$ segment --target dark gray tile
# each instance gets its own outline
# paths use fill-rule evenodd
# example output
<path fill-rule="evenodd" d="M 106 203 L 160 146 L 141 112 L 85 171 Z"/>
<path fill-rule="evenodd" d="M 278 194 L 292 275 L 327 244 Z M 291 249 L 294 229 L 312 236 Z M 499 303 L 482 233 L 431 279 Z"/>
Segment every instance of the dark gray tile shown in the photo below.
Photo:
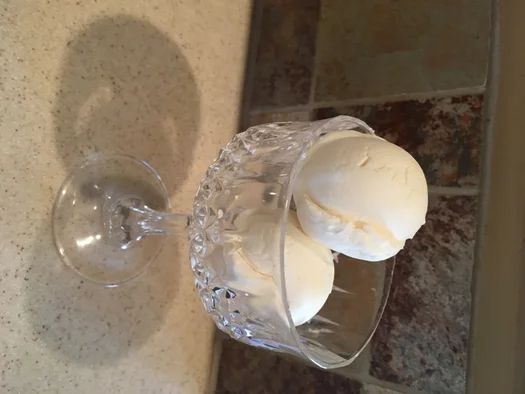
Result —
<path fill-rule="evenodd" d="M 276 393 L 299 394 L 360 394 L 362 384 L 352 380 L 329 372 L 306 366 L 299 361 L 292 359 L 284 358 L 277 354 L 266 350 L 257 349 L 231 340 L 226 340 L 223 345 L 216 392 L 220 394 L 271 394 Z"/>
<path fill-rule="evenodd" d="M 309 98 L 315 52 L 315 44 L 320 0 L 264 0 L 260 37 L 257 50 L 256 61 L 253 78 L 252 97 L 251 107 L 285 106 L 308 103 Z"/>
<path fill-rule="evenodd" d="M 437 98 L 424 100 L 414 100 L 380 104 L 318 109 L 314 115 L 315 120 L 343 114 L 354 116 L 363 120 L 376 130 L 377 134 L 402 147 L 414 156 L 423 169 L 430 185 L 443 186 L 479 186 L 482 136 L 482 113 L 483 95 L 468 95 L 466 96 Z"/>
<path fill-rule="evenodd" d="M 471 299 L 470 292 L 476 222 L 477 197 L 435 197 L 430 199 L 430 206 L 426 224 L 398 255 L 391 293 L 383 318 L 372 341 L 372 360 L 370 374 L 381 380 L 402 384 L 430 393 L 463 393 L 465 389 L 465 380 Z"/>
<path fill-rule="evenodd" d="M 316 100 L 336 100 L 401 94 L 478 86 L 485 85 L 488 54 L 489 32 L 490 0 L 434 1 L 392 0 L 323 0 L 318 31 Z"/>

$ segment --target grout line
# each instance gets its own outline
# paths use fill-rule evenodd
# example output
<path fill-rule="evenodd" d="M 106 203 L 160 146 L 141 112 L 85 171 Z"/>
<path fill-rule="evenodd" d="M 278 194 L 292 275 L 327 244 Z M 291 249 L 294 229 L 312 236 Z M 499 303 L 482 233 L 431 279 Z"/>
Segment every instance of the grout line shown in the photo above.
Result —
<path fill-rule="evenodd" d="M 317 51 L 314 56 L 314 63 L 312 69 L 312 77 L 310 84 L 310 88 L 308 104 L 304 106 L 307 107 L 311 110 L 314 108 L 315 102 L 315 93 L 317 86 L 317 69 L 318 71 L 317 62 Z"/>
<path fill-rule="evenodd" d="M 250 18 L 251 22 L 245 46 L 246 56 L 245 61 L 243 83 L 240 99 L 240 111 L 238 119 L 238 130 L 243 130 L 248 128 L 251 109 L 252 95 L 254 86 L 257 54 L 261 38 L 263 11 L 263 1 L 253 0 Z"/>
<path fill-rule="evenodd" d="M 298 112 L 310 111 L 316 107 L 312 104 L 301 104 L 293 106 L 273 107 L 266 107 L 252 108 L 251 113 L 255 115 L 259 114 L 274 113 Z"/>
<path fill-rule="evenodd" d="M 380 380 L 369 375 L 360 382 L 363 384 L 369 384 L 385 389 L 392 390 L 398 393 L 403 394 L 426 394 L 419 390 L 406 386 L 399 384 L 389 382 Z"/>
<path fill-rule="evenodd" d="M 494 137 L 496 122 L 495 118 L 498 101 L 502 99 L 499 96 L 500 86 L 503 82 L 500 72 L 502 64 L 501 46 L 512 40 L 502 41 L 501 36 L 501 6 L 500 1 L 496 0 L 491 3 L 491 29 L 489 41 L 489 60 L 486 73 L 487 77 L 487 95 L 483 107 L 483 129 L 481 151 L 482 155 L 480 176 L 481 188 L 482 193 L 478 206 L 475 247 L 474 252 L 474 263 L 471 276 L 471 293 L 470 324 L 468 335 L 466 381 L 466 393 L 472 394 L 480 388 L 481 374 L 489 368 L 494 367 L 494 363 L 482 363 L 475 368 L 475 356 L 483 353 L 479 348 L 483 348 L 483 335 L 492 330 L 482 332 L 481 328 L 490 326 L 486 315 L 482 319 L 482 309 L 481 284 L 486 283 L 488 270 L 481 267 L 489 262 L 482 257 L 485 251 L 487 236 L 487 222 L 489 222 L 489 200 L 493 171 Z M 483 285 L 483 291 L 494 289 L 494 285 Z M 504 372 L 501 376 L 507 376 Z"/>
<path fill-rule="evenodd" d="M 477 187 L 456 187 L 438 186 L 434 186 L 430 185 L 432 186 L 428 186 L 428 193 L 431 195 L 455 196 L 478 196 L 480 192 Z"/>
<path fill-rule="evenodd" d="M 219 331 L 215 328 L 214 334 L 212 355 L 211 366 L 208 382 L 208 386 L 206 392 L 208 394 L 212 394 L 216 392 L 218 382 L 220 363 L 222 352 L 224 338 Z"/>
<path fill-rule="evenodd" d="M 401 384 L 380 380 L 370 375 L 369 371 L 372 363 L 371 347 L 369 344 L 363 351 L 357 360 L 350 366 L 334 370 L 333 373 L 348 379 L 351 379 L 360 383 L 364 386 L 366 384 L 374 385 L 375 386 L 386 389 L 393 390 L 397 393 L 406 394 L 423 394 L 416 390 Z"/>
<path fill-rule="evenodd" d="M 314 105 L 315 99 L 315 94 L 317 87 L 318 62 L 319 32 L 319 22 L 321 18 L 321 6 L 319 5 L 318 15 L 316 23 L 315 32 L 314 52 L 312 70 L 309 95 L 308 104 L 310 106 Z"/>
<path fill-rule="evenodd" d="M 398 383 L 394 383 L 378 379 L 372 376 L 368 373 L 350 372 L 340 372 L 336 370 L 335 373 L 341 376 L 361 383 L 363 386 L 367 384 L 373 385 L 382 388 L 395 391 L 396 393 L 405 394 L 425 394 L 418 390 Z"/>
<path fill-rule="evenodd" d="M 452 97 L 466 95 L 483 94 L 485 91 L 485 86 L 473 86 L 475 87 L 470 87 L 422 92 L 407 93 L 391 95 L 372 97 L 358 98 L 354 99 L 319 102 L 314 104 L 315 108 L 342 106 L 373 104 L 412 100 L 422 100 L 435 98 Z"/>
<path fill-rule="evenodd" d="M 459 88 L 455 89 L 424 92 L 407 93 L 394 95 L 340 100 L 329 101 L 309 102 L 309 104 L 302 104 L 291 106 L 276 107 L 268 106 L 264 106 L 256 108 L 252 108 L 251 112 L 255 114 L 273 112 L 284 112 L 307 111 L 315 109 L 330 107 L 351 106 L 377 104 L 413 100 L 422 100 L 436 98 L 450 97 L 466 95 L 477 95 L 485 93 L 485 86 L 474 86 L 476 87 Z M 312 86 L 311 90 L 316 88 Z"/>
<path fill-rule="evenodd" d="M 308 104 L 304 106 L 307 107 L 311 110 L 315 108 L 315 101 L 314 103 L 315 97 L 315 93 L 317 86 L 316 78 L 317 70 L 317 66 L 314 64 L 312 72 L 312 79 L 310 88 L 309 99 Z"/>

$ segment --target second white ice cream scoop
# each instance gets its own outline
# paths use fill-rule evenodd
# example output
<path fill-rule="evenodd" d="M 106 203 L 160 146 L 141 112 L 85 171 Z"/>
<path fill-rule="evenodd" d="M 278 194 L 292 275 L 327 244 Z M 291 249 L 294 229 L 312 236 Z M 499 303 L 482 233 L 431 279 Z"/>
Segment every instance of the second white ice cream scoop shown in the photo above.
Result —
<path fill-rule="evenodd" d="M 242 229 L 237 247 L 227 250 L 226 260 L 229 268 L 228 281 L 229 286 L 249 293 L 256 296 L 254 300 L 259 314 L 272 313 L 273 309 L 278 307 L 280 290 L 279 278 L 280 274 L 279 246 L 280 236 L 279 221 L 275 216 L 262 213 L 255 213 L 241 219 L 239 224 Z M 284 259 L 284 269 L 287 297 L 291 316 L 295 326 L 305 323 L 317 314 L 324 304 L 332 290 L 334 278 L 334 265 L 331 251 L 327 248 L 305 235 L 301 229 L 295 214 L 290 212 L 285 240 Z"/>
<path fill-rule="evenodd" d="M 294 199 L 300 224 L 306 234 L 333 250 L 355 258 L 371 261 L 383 260 L 396 254 L 424 223 L 428 204 L 427 185 L 422 169 L 413 157 L 403 149 L 379 137 L 354 131 L 332 132 L 321 139 L 312 149 L 304 166 L 301 170 L 294 186 Z"/>

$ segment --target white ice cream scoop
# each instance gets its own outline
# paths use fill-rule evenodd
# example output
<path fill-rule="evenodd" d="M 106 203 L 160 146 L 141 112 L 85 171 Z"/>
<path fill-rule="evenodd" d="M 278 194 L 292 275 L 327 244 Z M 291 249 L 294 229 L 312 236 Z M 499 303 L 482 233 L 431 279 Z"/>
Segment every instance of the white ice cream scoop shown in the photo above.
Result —
<path fill-rule="evenodd" d="M 255 301 L 259 315 L 272 312 L 271 308 L 275 308 L 275 303 L 279 302 L 280 287 L 278 279 L 280 274 L 279 259 L 279 241 L 280 235 L 278 218 L 273 215 L 261 213 L 255 213 L 241 219 L 240 227 L 242 228 L 237 247 L 231 248 L 226 248 L 226 260 L 228 264 L 227 282 L 230 287 L 255 295 Z M 334 278 L 334 266 L 332 254 L 330 250 L 307 236 L 301 230 L 295 213 L 290 212 L 285 242 L 284 260 L 286 289 L 290 312 L 293 321 L 296 326 L 306 322 L 316 315 L 326 301 L 332 289 Z"/>
<path fill-rule="evenodd" d="M 413 157 L 403 149 L 379 137 L 354 131 L 332 132 L 321 139 L 311 150 L 304 166 L 301 170 L 296 181 L 293 194 L 301 227 L 306 234 L 333 250 L 355 258 L 371 261 L 379 261 L 391 257 L 403 248 L 406 240 L 412 238 L 425 221 L 428 202 L 427 185 L 422 169 Z"/>

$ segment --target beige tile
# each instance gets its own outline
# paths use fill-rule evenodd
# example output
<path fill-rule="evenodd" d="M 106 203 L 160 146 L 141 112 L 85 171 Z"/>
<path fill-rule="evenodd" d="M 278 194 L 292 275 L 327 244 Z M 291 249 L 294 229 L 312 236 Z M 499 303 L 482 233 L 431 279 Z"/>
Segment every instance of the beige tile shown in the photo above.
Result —
<path fill-rule="evenodd" d="M 478 86 L 485 84 L 487 62 L 490 0 L 438 1 L 399 0 L 394 2 L 386 0 L 327 0 L 322 2 L 321 13 L 318 29 L 317 54 L 317 83 L 316 100 L 333 100 L 383 96 L 414 92 L 422 92 Z"/>
<path fill-rule="evenodd" d="M 253 71 L 254 79 L 252 95 L 252 104 L 254 108 L 287 106 L 307 103 L 310 95 L 310 87 L 313 75 L 317 21 L 319 13 L 319 0 L 264 0 L 263 5 L 260 38 L 258 43 L 252 42 L 252 45 L 258 44 L 256 60 L 256 65 Z"/>

